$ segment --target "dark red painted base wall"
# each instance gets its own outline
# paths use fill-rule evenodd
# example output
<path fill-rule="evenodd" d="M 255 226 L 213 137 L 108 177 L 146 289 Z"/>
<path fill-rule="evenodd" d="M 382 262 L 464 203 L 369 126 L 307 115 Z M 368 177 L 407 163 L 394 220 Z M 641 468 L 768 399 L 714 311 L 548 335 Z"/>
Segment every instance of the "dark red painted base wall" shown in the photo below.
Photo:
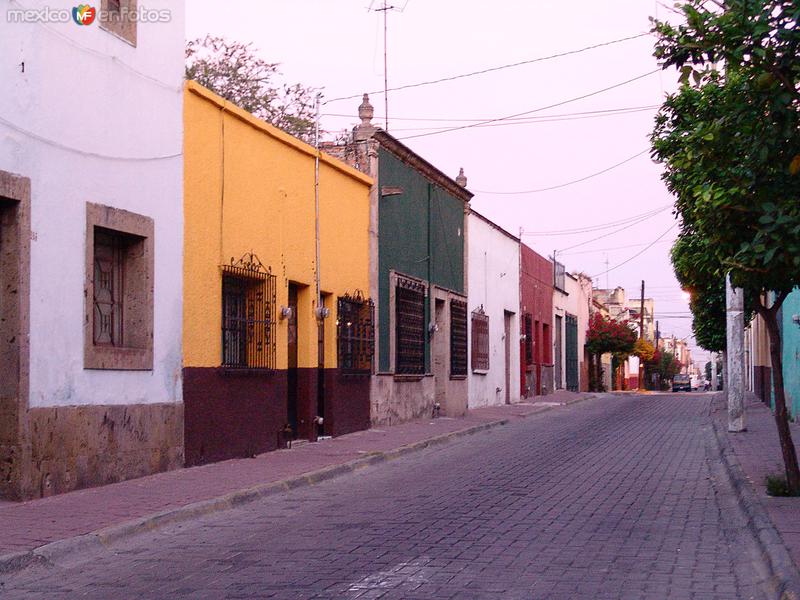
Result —
<path fill-rule="evenodd" d="M 256 375 L 217 368 L 184 368 L 184 437 L 186 466 L 193 466 L 235 458 L 247 457 L 277 449 L 283 437 L 283 430 L 288 421 L 287 402 L 288 392 L 287 371 Z M 343 375 L 336 369 L 328 369 L 323 372 L 324 401 L 324 432 L 328 435 L 336 436 L 370 428 L 370 376 Z M 297 372 L 297 439 L 317 440 L 318 431 L 314 419 L 317 414 L 319 370 L 311 368 L 299 368 Z"/>
<path fill-rule="evenodd" d="M 286 371 L 278 371 L 268 374 L 253 375 L 244 373 L 234 374 L 218 368 L 185 368 L 183 372 L 185 466 L 194 466 L 239 457 L 247 457 L 278 448 L 279 434 L 287 422 L 286 399 Z"/>
<path fill-rule="evenodd" d="M 334 369 L 326 369 L 324 382 L 325 400 L 325 434 L 337 436 L 357 431 L 368 429 L 370 425 L 370 375 L 345 375 Z"/>

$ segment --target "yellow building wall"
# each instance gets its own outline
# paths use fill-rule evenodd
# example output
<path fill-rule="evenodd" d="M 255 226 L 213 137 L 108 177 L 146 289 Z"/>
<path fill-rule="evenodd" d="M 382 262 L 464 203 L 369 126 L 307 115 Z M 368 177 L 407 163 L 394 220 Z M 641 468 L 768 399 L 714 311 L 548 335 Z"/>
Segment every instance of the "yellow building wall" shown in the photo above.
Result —
<path fill-rule="evenodd" d="M 184 367 L 215 367 L 221 364 L 221 266 L 252 251 L 276 276 L 276 318 L 287 304 L 290 281 L 304 287 L 298 290 L 298 367 L 318 367 L 315 271 L 315 245 L 314 148 L 257 119 L 195 83 L 187 83 L 184 95 L 184 229 Z M 336 298 L 342 294 L 369 290 L 369 190 L 372 179 L 328 155 L 320 154 L 320 259 L 321 288 L 331 315 L 325 321 L 324 367 L 336 367 Z M 287 369 L 287 320 L 277 319 L 276 369 Z"/>

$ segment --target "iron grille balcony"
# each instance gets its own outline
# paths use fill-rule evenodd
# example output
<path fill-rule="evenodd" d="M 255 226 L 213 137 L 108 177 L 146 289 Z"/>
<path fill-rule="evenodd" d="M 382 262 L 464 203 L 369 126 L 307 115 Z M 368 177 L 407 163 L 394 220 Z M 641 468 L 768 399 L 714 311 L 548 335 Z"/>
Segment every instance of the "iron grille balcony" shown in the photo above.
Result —
<path fill-rule="evenodd" d="M 451 377 L 465 377 L 467 374 L 468 335 L 467 328 L 467 302 L 453 299 L 450 302 L 450 373 Z"/>
<path fill-rule="evenodd" d="M 267 269 L 253 253 L 243 255 L 240 261 L 222 266 L 222 366 L 229 368 L 254 369 L 275 369 L 275 311 L 276 301 L 275 297 L 276 277 Z"/>
<path fill-rule="evenodd" d="M 337 360 L 340 370 L 345 373 L 358 374 L 370 374 L 372 370 L 372 362 L 374 354 L 374 302 L 370 299 L 364 299 L 361 292 L 357 291 L 354 296 L 346 295 L 338 298 L 337 307 Z"/>
<path fill-rule="evenodd" d="M 489 319 L 482 307 L 473 311 L 471 316 L 472 326 L 472 351 L 471 366 L 473 370 L 480 370 L 485 371 L 489 370 L 490 366 Z"/>

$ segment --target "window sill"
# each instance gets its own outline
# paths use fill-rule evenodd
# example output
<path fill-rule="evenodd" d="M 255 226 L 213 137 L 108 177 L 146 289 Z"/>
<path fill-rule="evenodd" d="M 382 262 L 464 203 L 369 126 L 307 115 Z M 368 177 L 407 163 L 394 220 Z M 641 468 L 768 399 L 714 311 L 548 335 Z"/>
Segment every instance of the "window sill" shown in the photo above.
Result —
<path fill-rule="evenodd" d="M 84 370 L 118 370 L 141 371 L 151 371 L 153 367 L 153 352 L 151 348 L 139 348 L 104 346 L 91 345 L 86 347 L 84 355 Z"/>
<path fill-rule="evenodd" d="M 400 382 L 413 382 L 420 381 L 427 375 L 423 374 L 394 374 L 394 380 Z"/>
<path fill-rule="evenodd" d="M 452 380 L 465 380 L 467 379 L 467 375 L 450 375 L 449 379 Z"/>
<path fill-rule="evenodd" d="M 476 375 L 480 375 L 484 376 L 491 372 L 487 369 L 472 369 L 472 373 Z"/>

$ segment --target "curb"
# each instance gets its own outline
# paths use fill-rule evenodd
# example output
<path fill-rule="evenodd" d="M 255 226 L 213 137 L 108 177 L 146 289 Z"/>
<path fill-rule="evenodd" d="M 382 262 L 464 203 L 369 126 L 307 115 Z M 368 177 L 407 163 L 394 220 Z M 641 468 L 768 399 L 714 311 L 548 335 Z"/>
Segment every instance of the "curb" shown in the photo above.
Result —
<path fill-rule="evenodd" d="M 511 421 L 510 417 L 496 420 L 411 443 L 391 450 L 369 452 L 365 456 L 343 463 L 304 473 L 290 478 L 238 490 L 222 496 L 192 503 L 152 514 L 85 534 L 51 542 L 32 550 L 0 555 L 0 575 L 10 575 L 35 566 L 48 566 L 67 563 L 72 559 L 79 562 L 86 553 L 105 550 L 113 544 L 142 534 L 154 532 L 164 527 L 238 507 L 277 494 L 318 484 L 381 463 L 391 461 L 424 449 L 444 445 L 457 439 L 506 425 Z M 525 414 L 517 414 L 512 417 L 524 419 L 564 406 L 568 406 L 599 397 L 592 395 L 556 406 L 544 406 L 539 410 Z"/>
<path fill-rule="evenodd" d="M 776 600 L 800 600 L 800 574 L 779 534 L 746 477 L 720 423 L 711 415 L 712 425 L 725 472 L 736 495 L 739 505 L 747 520 L 747 526 L 757 543 L 761 556 L 771 577 L 765 582 L 768 594 Z"/>
<path fill-rule="evenodd" d="M 0 555 L 0 575 L 11 575 L 33 566 L 47 566 L 68 562 L 70 558 L 83 557 L 86 553 L 104 550 L 113 544 L 146 533 L 154 532 L 164 527 L 234 508 L 277 494 L 318 484 L 376 464 L 391 461 L 427 448 L 443 445 L 460 438 L 508 424 L 511 419 L 503 418 L 412 443 L 387 451 L 371 452 L 362 457 L 344 463 L 305 473 L 286 479 L 235 491 L 220 497 L 196 502 L 97 530 L 90 533 L 48 543 L 32 550 Z M 545 410 L 530 414 L 541 414 Z"/>

